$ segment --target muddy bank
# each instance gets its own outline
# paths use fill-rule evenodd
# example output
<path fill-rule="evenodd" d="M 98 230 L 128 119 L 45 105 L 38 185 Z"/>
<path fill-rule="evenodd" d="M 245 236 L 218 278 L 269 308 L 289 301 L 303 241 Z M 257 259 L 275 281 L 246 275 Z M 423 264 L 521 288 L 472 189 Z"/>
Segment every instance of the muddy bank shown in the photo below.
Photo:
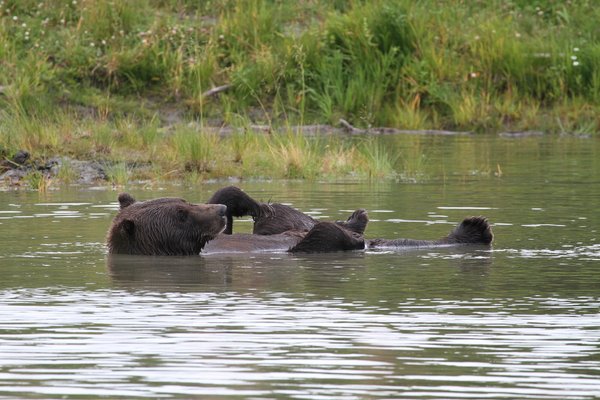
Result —
<path fill-rule="evenodd" d="M 105 171 L 108 163 L 96 161 L 78 160 L 67 157 L 55 157 L 45 160 L 40 160 L 32 158 L 27 151 L 20 150 L 15 156 L 10 159 L 4 159 L 0 165 L 0 184 L 11 187 L 24 185 L 29 177 L 37 176 L 37 179 L 46 180 L 59 178 L 62 167 L 68 163 L 70 179 L 75 183 L 85 185 L 90 185 L 95 183 L 107 181 L 107 175 Z"/>
<path fill-rule="evenodd" d="M 267 134 L 293 132 L 291 133 L 309 136 L 334 135 L 342 136 L 357 135 L 440 135 L 448 136 L 451 135 L 468 135 L 472 132 L 451 131 L 443 130 L 408 130 L 384 127 L 357 128 L 353 126 L 344 119 L 340 119 L 339 126 L 335 126 L 322 124 L 282 127 L 277 128 L 267 125 L 261 125 L 253 124 L 243 128 L 227 126 L 222 126 L 202 127 L 202 129 L 208 132 L 224 136 L 247 132 Z"/>

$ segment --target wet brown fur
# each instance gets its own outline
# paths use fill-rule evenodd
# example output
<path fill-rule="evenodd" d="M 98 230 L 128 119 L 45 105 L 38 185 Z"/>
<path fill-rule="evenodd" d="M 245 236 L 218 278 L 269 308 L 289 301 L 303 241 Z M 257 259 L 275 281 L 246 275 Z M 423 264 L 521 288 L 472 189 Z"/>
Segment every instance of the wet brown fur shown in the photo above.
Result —
<path fill-rule="evenodd" d="M 192 204 L 180 198 L 162 198 L 138 202 L 130 194 L 124 193 L 119 195 L 120 211 L 114 219 L 107 235 L 107 245 L 110 254 L 175 255 L 188 255 L 199 254 L 204 245 L 219 234 L 225 226 L 225 206 L 219 205 Z"/>
<path fill-rule="evenodd" d="M 493 234 L 492 229 L 487 219 L 481 216 L 467 217 L 445 237 L 437 240 L 425 240 L 405 239 L 401 238 L 397 239 L 386 239 L 380 238 L 367 240 L 366 244 L 367 248 L 393 248 L 426 247 L 476 244 L 485 245 L 490 245 L 493 240 Z"/>
<path fill-rule="evenodd" d="M 209 204 L 223 204 L 227 206 L 227 226 L 224 233 L 229 234 L 233 233 L 233 217 L 252 216 L 254 220 L 253 233 L 259 235 L 271 235 L 280 234 L 289 231 L 310 231 L 319 221 L 290 206 L 279 203 L 263 203 L 255 200 L 239 188 L 234 186 L 227 186 L 215 192 L 207 202 Z M 358 218 L 353 214 L 347 221 L 338 221 L 335 223 L 358 234 L 363 234 L 368 221 Z M 355 212 L 364 212 L 364 210 L 358 210 Z"/>
<path fill-rule="evenodd" d="M 307 230 L 295 229 L 272 235 L 241 234 L 227 235 L 218 234 L 225 228 L 227 220 L 227 209 L 225 205 L 217 204 L 192 204 L 180 198 L 161 198 L 139 202 L 127 193 L 119 195 L 120 211 L 114 219 L 107 236 L 108 249 L 111 254 L 180 255 L 198 255 L 202 249 L 207 253 L 272 251 L 307 252 L 327 252 L 351 250 L 358 250 L 366 248 L 399 248 L 444 246 L 468 244 L 491 244 L 493 237 L 491 227 L 485 217 L 471 217 L 464 220 L 447 236 L 438 240 L 389 239 L 372 239 L 365 242 L 362 234 L 368 222 L 367 212 L 362 209 L 355 211 L 344 223 L 322 222 L 315 221 L 314 225 Z"/>
<path fill-rule="evenodd" d="M 273 251 L 298 253 L 329 252 L 364 249 L 365 245 L 363 236 L 336 223 L 330 222 L 319 222 L 307 231 L 292 230 L 279 234 L 267 235 L 245 234 L 220 235 L 206 245 L 203 253 L 252 252 Z M 365 210 L 357 210 L 348 218 L 349 224 L 354 225 L 367 226 L 368 216 Z"/>
<path fill-rule="evenodd" d="M 107 235 L 109 254 L 172 255 L 196 255 L 201 252 L 206 253 L 278 251 L 303 252 L 338 251 L 364 248 L 364 239 L 360 235 L 332 222 L 320 222 L 313 226 L 308 232 L 295 230 L 275 235 L 262 235 L 244 234 L 220 235 L 226 224 L 226 206 L 219 204 L 191 204 L 180 198 L 161 198 L 140 202 L 136 201 L 131 195 L 124 193 L 118 197 L 121 208 L 114 220 Z M 367 226 L 368 216 L 364 210 L 358 210 L 349 217 L 350 223 Z"/>
<path fill-rule="evenodd" d="M 290 206 L 278 203 L 261 203 L 253 199 L 239 188 L 232 186 L 228 186 L 217 191 L 208 202 L 213 202 L 218 200 L 232 207 L 235 212 L 228 212 L 228 230 L 231 230 L 233 221 L 230 215 L 237 216 L 251 215 L 254 219 L 253 233 L 261 235 L 272 235 L 292 231 L 308 232 L 320 222 Z M 493 237 L 491 226 L 485 217 L 467 217 L 451 232 L 445 237 L 437 240 L 395 239 L 371 239 L 366 241 L 366 248 L 390 248 L 427 247 L 469 244 L 479 244 L 488 245 L 492 243 Z M 365 209 L 359 209 L 345 221 L 336 221 L 337 225 L 360 235 L 364 234 L 368 221 Z M 332 240 L 328 243 L 318 243 L 311 235 L 305 241 L 294 248 L 301 249 L 305 246 L 316 249 L 321 248 L 326 249 L 329 245 L 339 248 L 348 244 L 334 246 Z M 318 236 L 319 230 L 314 232 L 314 237 Z M 335 234 L 333 229 L 330 233 Z"/>

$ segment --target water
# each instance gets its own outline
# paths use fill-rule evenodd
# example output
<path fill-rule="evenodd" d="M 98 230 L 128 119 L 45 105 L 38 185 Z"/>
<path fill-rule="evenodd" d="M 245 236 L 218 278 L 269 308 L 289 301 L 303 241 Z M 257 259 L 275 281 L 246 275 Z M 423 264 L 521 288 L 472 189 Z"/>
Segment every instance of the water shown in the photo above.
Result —
<path fill-rule="evenodd" d="M 600 194 L 600 142 L 596 139 L 560 138 L 400 137 L 382 139 L 401 150 L 408 173 L 397 182 L 256 182 L 239 184 L 258 199 L 282 200 L 323 219 L 342 219 L 358 206 L 369 209 L 368 237 L 405 237 L 431 239 L 444 235 L 465 216 L 482 213 L 494 223 L 496 238 L 493 250 L 477 248 L 342 253 L 301 256 L 282 254 L 193 257 L 105 257 L 104 236 L 116 209 L 117 192 L 104 188 L 67 188 L 42 195 L 29 192 L 0 192 L 0 269 L 0 398 L 262 398 L 331 399 L 394 398 L 434 399 L 469 398 L 591 399 L 600 397 L 600 238 L 597 225 Z M 194 201 L 206 200 L 220 184 L 127 189 L 140 199 L 178 195 Z M 234 224 L 237 231 L 250 231 L 249 220 Z"/>

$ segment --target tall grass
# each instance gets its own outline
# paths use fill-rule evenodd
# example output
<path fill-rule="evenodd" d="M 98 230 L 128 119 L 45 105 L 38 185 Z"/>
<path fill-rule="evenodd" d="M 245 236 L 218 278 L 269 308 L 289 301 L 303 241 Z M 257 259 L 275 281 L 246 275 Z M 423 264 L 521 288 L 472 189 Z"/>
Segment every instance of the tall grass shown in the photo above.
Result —
<path fill-rule="evenodd" d="M 217 146 L 220 139 L 216 134 L 205 132 L 200 129 L 193 129 L 186 127 L 181 127 L 172 138 L 171 147 L 173 160 L 181 163 L 185 170 L 199 172 L 210 172 L 215 168 L 219 152 Z"/>
<path fill-rule="evenodd" d="M 40 171 L 36 170 L 25 175 L 24 179 L 28 187 L 32 190 L 37 191 L 41 193 L 46 193 L 49 188 L 51 184 L 52 180 L 48 175 Z"/>
<path fill-rule="evenodd" d="M 98 113 L 118 114 L 119 110 L 101 110 L 101 105 L 81 93 L 107 93 L 104 97 L 159 96 L 164 101 L 179 101 L 191 113 L 211 117 L 228 107 L 230 116 L 247 114 L 250 108 L 261 109 L 251 119 L 269 120 L 283 116 L 292 123 L 312 121 L 335 122 L 340 115 L 358 125 L 390 125 L 400 127 L 430 127 L 470 129 L 507 126 L 518 128 L 523 118 L 518 107 L 508 110 L 497 106 L 499 98 L 509 97 L 551 109 L 570 98 L 597 110 L 600 103 L 600 47 L 596 25 L 600 12 L 591 0 L 574 2 L 501 0 L 451 3 L 378 0 L 370 2 L 275 2 L 264 0 L 198 2 L 134 0 L 70 1 L 65 0 L 25 1 L 5 0 L 0 6 L 0 50 L 4 71 L 0 83 L 3 87 L 2 108 L 27 115 L 49 113 L 72 102 L 98 109 Z M 210 87 L 231 83 L 232 89 L 208 100 L 201 95 Z"/>
<path fill-rule="evenodd" d="M 115 186 L 121 187 L 126 185 L 129 181 L 132 171 L 125 161 L 115 163 L 111 164 L 107 164 L 103 167 L 106 174 L 108 182 Z"/>
<path fill-rule="evenodd" d="M 594 0 L 563 1 L 551 0 L 495 0 L 480 2 L 385 0 L 341 2 L 320 0 L 301 2 L 263 0 L 198 2 L 175 0 L 0 0 L 0 143 L 7 154 L 23 148 L 40 157 L 62 153 L 79 158 L 102 158 L 112 163 L 131 158 L 155 163 L 163 174 L 180 168 L 200 176 L 215 175 L 274 176 L 310 178 L 338 173 L 378 177 L 402 170 L 402 156 L 362 143 L 355 146 L 337 141 L 319 141 L 287 135 L 238 134 L 225 138 L 210 135 L 201 127 L 229 125 L 238 127 L 258 123 L 274 128 L 309 123 L 336 123 L 341 117 L 360 127 L 387 126 L 410 129 L 503 130 L 540 130 L 565 133 L 597 133 L 600 129 L 597 116 L 600 111 L 600 9 Z M 205 96 L 206 90 L 225 84 L 228 89 L 215 95 Z"/>
<path fill-rule="evenodd" d="M 58 171 L 57 178 L 61 183 L 68 184 L 75 182 L 77 179 L 77 175 L 69 158 L 62 158 L 60 164 L 60 166 Z"/>
<path fill-rule="evenodd" d="M 387 178 L 392 177 L 395 173 L 395 169 L 399 154 L 396 152 L 391 152 L 379 141 L 372 138 L 366 138 L 358 146 L 362 168 L 368 178 Z"/>
<path fill-rule="evenodd" d="M 320 167 L 320 144 L 314 142 L 314 138 L 308 138 L 302 135 L 289 132 L 290 133 L 275 135 L 269 145 L 269 149 L 272 155 L 273 161 L 277 162 L 284 173 L 284 177 L 292 179 L 305 178 L 313 178 L 318 176 Z"/>

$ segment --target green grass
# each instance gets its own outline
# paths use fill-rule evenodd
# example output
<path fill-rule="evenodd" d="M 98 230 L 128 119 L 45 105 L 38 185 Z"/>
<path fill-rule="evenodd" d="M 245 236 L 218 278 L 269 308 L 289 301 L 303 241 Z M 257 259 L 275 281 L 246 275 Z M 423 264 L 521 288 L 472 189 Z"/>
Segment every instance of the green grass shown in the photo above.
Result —
<path fill-rule="evenodd" d="M 58 171 L 57 178 L 61 183 L 68 184 L 75 182 L 77 179 L 77 175 L 75 171 L 69 158 L 63 158 L 61 161 L 59 170 Z"/>
<path fill-rule="evenodd" d="M 106 174 L 108 182 L 114 186 L 122 187 L 126 185 L 129 181 L 132 172 L 130 167 L 124 162 L 120 162 L 113 164 L 107 164 L 103 167 Z"/>
<path fill-rule="evenodd" d="M 358 145 L 361 162 L 364 171 L 368 178 L 386 178 L 394 175 L 396 163 L 397 163 L 398 155 L 388 151 L 380 141 L 375 140 L 372 138 L 367 138 Z"/>
<path fill-rule="evenodd" d="M 311 123 L 336 124 L 340 117 L 359 127 L 386 126 L 408 129 L 441 129 L 479 131 L 536 130 L 559 133 L 594 134 L 599 133 L 600 93 L 600 9 L 594 0 L 563 1 L 549 0 L 434 1 L 386 0 L 340 2 L 321 0 L 302 2 L 263 0 L 235 1 L 143 0 L 1 0 L 0 11 L 0 145 L 9 153 L 24 148 L 38 158 L 56 155 L 101 159 L 115 164 L 129 159 L 153 163 L 157 173 L 196 173 L 200 178 L 238 174 L 245 176 L 308 178 L 345 174 L 375 177 L 401 174 L 402 164 L 419 165 L 418 157 L 386 153 L 365 143 L 355 146 L 343 141 L 318 141 L 287 134 L 285 127 Z M 284 128 L 282 135 L 238 134 L 228 138 L 212 137 L 204 127 L 225 125 L 246 128 L 252 123 Z M 230 88 L 212 97 L 203 96 L 208 89 L 227 84 Z"/>
<path fill-rule="evenodd" d="M 47 191 L 51 184 L 52 179 L 46 174 L 40 171 L 34 170 L 25 175 L 24 180 L 27 186 L 32 190 L 39 191 L 37 192 L 44 193 Z"/>
<path fill-rule="evenodd" d="M 215 169 L 217 160 L 215 156 L 218 152 L 217 146 L 219 138 L 216 134 L 204 132 L 200 129 L 194 129 L 184 126 L 179 129 L 173 136 L 171 145 L 173 161 L 179 162 L 184 169 L 188 171 L 193 171 L 201 173 L 204 172 L 208 173 Z"/>

